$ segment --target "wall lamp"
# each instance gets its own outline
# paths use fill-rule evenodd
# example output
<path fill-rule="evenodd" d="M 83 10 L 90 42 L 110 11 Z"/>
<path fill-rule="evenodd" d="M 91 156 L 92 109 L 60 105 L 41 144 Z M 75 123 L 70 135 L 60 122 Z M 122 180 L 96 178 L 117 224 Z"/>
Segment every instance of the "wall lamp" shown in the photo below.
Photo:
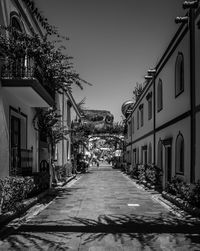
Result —
<path fill-rule="evenodd" d="M 176 24 L 181 23 L 187 23 L 189 19 L 188 16 L 183 16 L 185 17 L 177 17 L 175 18 L 175 22 Z"/>
<path fill-rule="evenodd" d="M 151 80 L 153 77 L 154 76 L 146 75 L 144 78 L 147 80 Z"/>
<path fill-rule="evenodd" d="M 149 69 L 148 72 L 148 74 L 155 74 L 156 73 L 156 69 Z"/>
<path fill-rule="evenodd" d="M 199 1 L 197 0 L 193 1 L 185 1 L 183 4 L 183 9 L 193 8 L 197 8 L 198 6 Z"/>

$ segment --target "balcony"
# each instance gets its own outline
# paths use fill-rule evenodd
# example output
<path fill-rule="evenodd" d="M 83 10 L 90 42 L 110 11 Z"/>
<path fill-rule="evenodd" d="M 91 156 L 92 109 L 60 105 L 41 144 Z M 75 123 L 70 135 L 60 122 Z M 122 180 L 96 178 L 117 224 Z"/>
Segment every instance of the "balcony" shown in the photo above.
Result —
<path fill-rule="evenodd" d="M 2 87 L 13 95 L 19 99 L 25 104 L 31 107 L 48 107 L 54 105 L 54 95 L 52 91 L 44 81 L 42 69 L 38 66 L 36 66 L 33 59 L 29 58 L 20 58 L 14 61 L 7 59 L 1 70 L 1 75 Z"/>

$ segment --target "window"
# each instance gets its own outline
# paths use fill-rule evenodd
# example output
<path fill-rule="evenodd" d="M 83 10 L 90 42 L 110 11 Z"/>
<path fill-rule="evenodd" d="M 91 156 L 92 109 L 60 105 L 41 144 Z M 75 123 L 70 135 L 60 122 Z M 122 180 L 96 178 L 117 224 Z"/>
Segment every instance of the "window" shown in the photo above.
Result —
<path fill-rule="evenodd" d="M 181 133 L 179 131 L 179 133 L 176 140 L 176 173 L 184 173 L 184 139 Z"/>
<path fill-rule="evenodd" d="M 128 133 L 129 131 L 128 135 L 131 136 L 131 121 L 129 121 L 128 124 Z"/>
<path fill-rule="evenodd" d="M 134 117 L 132 117 L 132 134 L 134 134 Z"/>
<path fill-rule="evenodd" d="M 161 111 L 163 107 L 163 90 L 162 81 L 163 80 L 159 79 L 157 87 L 157 112 Z"/>
<path fill-rule="evenodd" d="M 139 163 L 139 148 L 136 148 L 136 159 L 138 165 Z"/>
<path fill-rule="evenodd" d="M 11 19 L 11 27 L 18 31 L 18 32 L 22 32 L 22 28 L 19 21 L 17 17 L 13 16 Z"/>
<path fill-rule="evenodd" d="M 143 164 L 147 164 L 147 145 L 143 146 L 142 145 L 141 152 L 141 163 Z"/>
<path fill-rule="evenodd" d="M 144 124 L 144 107 L 142 103 L 139 107 L 140 113 L 140 120 L 141 128 Z"/>
<path fill-rule="evenodd" d="M 137 110 L 137 129 L 139 129 L 139 110 Z"/>
<path fill-rule="evenodd" d="M 161 170 L 162 168 L 162 143 L 161 138 L 158 143 L 157 150 L 157 165 Z"/>
<path fill-rule="evenodd" d="M 179 52 L 176 59 L 175 68 L 175 95 L 176 97 L 184 91 L 184 58 L 182 53 L 180 52 Z"/>
<path fill-rule="evenodd" d="M 152 92 L 148 93 L 148 95 L 146 97 L 146 98 L 148 102 L 148 118 L 149 120 L 152 119 Z"/>
<path fill-rule="evenodd" d="M 149 143 L 148 152 L 148 163 L 151 164 L 152 162 L 152 147 L 151 143 Z"/>
<path fill-rule="evenodd" d="M 135 166 L 137 162 L 136 155 L 136 149 L 137 148 L 133 149 L 133 166 Z"/>

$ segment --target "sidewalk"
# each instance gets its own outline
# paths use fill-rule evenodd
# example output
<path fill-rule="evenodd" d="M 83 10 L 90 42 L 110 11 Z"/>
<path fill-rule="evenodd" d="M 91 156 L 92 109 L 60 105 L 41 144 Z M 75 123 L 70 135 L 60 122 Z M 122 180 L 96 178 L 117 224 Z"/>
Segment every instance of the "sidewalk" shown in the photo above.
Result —
<path fill-rule="evenodd" d="M 58 188 L 65 185 L 66 184 L 76 177 L 76 175 L 72 175 L 74 176 L 69 177 L 65 182 L 55 187 L 50 188 L 44 191 L 36 196 L 29 199 L 23 200 L 20 206 L 20 210 L 19 210 L 15 212 L 9 212 L 5 214 L 0 215 L 0 229 L 14 219 L 25 213 L 26 211 L 32 207 L 37 203 L 43 198 L 46 196 L 50 195 L 55 194 L 57 188 Z"/>

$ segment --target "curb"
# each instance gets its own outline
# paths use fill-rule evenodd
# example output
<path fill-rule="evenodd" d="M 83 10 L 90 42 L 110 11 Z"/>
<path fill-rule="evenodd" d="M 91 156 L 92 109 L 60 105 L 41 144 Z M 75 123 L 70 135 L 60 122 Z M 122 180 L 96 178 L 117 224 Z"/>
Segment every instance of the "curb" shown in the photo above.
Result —
<path fill-rule="evenodd" d="M 0 229 L 7 224 L 24 213 L 29 209 L 35 205 L 38 201 L 47 195 L 56 190 L 56 188 L 58 188 L 58 186 L 56 187 L 53 187 L 48 189 L 36 196 L 32 198 L 22 201 L 21 205 L 22 209 L 18 211 L 14 212 L 8 212 L 3 215 L 0 215 L 0 225 Z M 75 175 L 70 177 L 59 187 L 62 187 L 72 180 L 77 176 Z M 2 217 L 4 218 L 1 219 L 1 217 Z"/>
<path fill-rule="evenodd" d="M 180 214 L 179 217 L 184 215 L 184 213 L 189 214 L 194 217 L 200 217 L 200 209 L 193 206 L 183 201 L 175 196 L 169 194 L 164 191 L 161 193 L 154 190 L 154 191 L 158 193 L 159 196 L 157 196 L 158 201 L 160 201 L 173 210 L 174 210 L 174 207 L 176 207 L 183 211 L 182 213 L 180 210 Z M 138 184 L 136 181 L 136 179 L 132 178 L 127 174 L 126 175 L 136 186 L 137 187 L 151 193 L 152 189 L 148 186 L 142 183 L 143 184 Z M 155 196 L 151 196 L 154 197 L 155 199 Z"/>
<path fill-rule="evenodd" d="M 162 197 L 167 200 L 169 201 L 181 209 L 190 214 L 193 216 L 198 217 L 200 217 L 200 209 L 191 205 L 188 203 L 175 196 L 171 195 L 166 192 L 162 192 Z"/>

